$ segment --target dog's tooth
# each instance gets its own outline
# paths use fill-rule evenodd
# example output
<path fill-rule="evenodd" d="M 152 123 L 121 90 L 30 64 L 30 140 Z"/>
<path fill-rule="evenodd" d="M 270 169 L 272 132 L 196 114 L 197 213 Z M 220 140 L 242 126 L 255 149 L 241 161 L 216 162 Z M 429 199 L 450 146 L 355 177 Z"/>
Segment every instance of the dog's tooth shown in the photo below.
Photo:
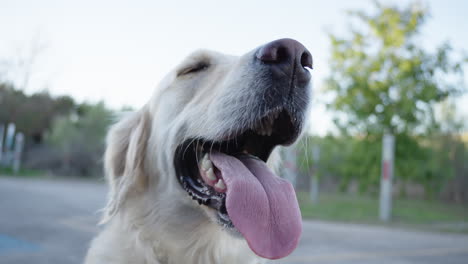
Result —
<path fill-rule="evenodd" d="M 272 120 L 268 118 L 269 119 L 265 119 L 264 122 L 262 132 L 261 134 L 264 136 L 265 136 L 269 135 L 271 130 L 272 130 Z"/>
<path fill-rule="evenodd" d="M 209 160 L 208 155 L 208 153 L 205 153 L 202 158 L 202 162 L 206 160 Z"/>
<path fill-rule="evenodd" d="M 255 132 L 259 135 L 266 136 L 271 136 L 273 128 L 274 123 L 280 113 L 279 111 L 273 111 L 267 116 L 263 118 L 259 121 L 256 124 L 254 128 Z"/>
<path fill-rule="evenodd" d="M 205 156 L 203 160 L 202 161 L 202 168 L 206 171 L 213 167 L 213 165 L 211 161 L 211 160 L 208 159 L 208 158 L 205 159 L 207 156 L 206 154 Z"/>
<path fill-rule="evenodd" d="M 219 179 L 217 183 L 216 183 L 214 187 L 215 187 L 221 190 L 225 190 L 226 188 L 226 186 L 223 180 L 221 179 Z"/>
<path fill-rule="evenodd" d="M 214 173 L 213 168 L 209 168 L 206 172 L 206 175 L 207 179 L 208 179 L 212 181 L 216 180 L 216 177 Z"/>

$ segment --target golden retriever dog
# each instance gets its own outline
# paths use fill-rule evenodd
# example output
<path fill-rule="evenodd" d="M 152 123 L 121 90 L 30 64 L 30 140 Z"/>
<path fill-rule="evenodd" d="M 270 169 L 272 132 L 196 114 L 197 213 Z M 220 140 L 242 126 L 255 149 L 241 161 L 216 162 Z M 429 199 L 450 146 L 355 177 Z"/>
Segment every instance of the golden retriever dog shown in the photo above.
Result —
<path fill-rule="evenodd" d="M 309 108 L 312 56 L 302 44 L 292 39 L 281 39 L 266 44 L 240 57 L 231 56 L 204 50 L 193 53 L 163 79 L 146 105 L 138 111 L 125 117 L 111 128 L 108 135 L 104 161 L 107 180 L 110 184 L 109 201 L 104 211 L 104 229 L 92 242 L 85 261 L 88 264 L 130 263 L 134 264 L 233 263 L 262 263 L 267 259 L 277 259 L 289 255 L 297 246 L 302 229 L 301 215 L 294 189 L 289 182 L 277 176 L 274 171 L 278 161 L 277 146 L 292 144 L 302 133 Z"/>

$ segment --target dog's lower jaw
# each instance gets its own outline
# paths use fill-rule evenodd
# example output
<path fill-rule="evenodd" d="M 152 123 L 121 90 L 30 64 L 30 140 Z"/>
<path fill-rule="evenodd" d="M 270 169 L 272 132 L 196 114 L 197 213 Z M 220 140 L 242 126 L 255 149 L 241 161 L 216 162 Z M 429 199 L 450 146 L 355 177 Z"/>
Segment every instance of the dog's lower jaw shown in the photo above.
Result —
<path fill-rule="evenodd" d="M 229 264 L 239 263 L 254 264 L 265 263 L 264 260 L 256 256 L 249 248 L 245 240 L 233 237 L 218 226 L 210 223 L 203 227 L 196 233 L 186 234 L 185 239 L 175 239 L 170 237 L 169 230 L 153 230 L 149 232 L 135 226 L 131 229 L 126 228 L 118 214 L 106 225 L 104 230 L 93 241 L 90 249 L 85 260 L 85 264 L 126 264 L 130 263 L 135 264 L 177 264 L 181 263 L 208 264 L 222 263 Z"/>

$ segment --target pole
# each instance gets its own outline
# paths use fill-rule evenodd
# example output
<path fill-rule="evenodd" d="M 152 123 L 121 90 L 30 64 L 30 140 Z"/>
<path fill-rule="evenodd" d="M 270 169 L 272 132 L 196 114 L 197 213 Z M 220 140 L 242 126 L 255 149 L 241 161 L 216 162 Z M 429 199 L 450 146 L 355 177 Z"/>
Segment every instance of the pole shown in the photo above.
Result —
<path fill-rule="evenodd" d="M 3 142 L 5 130 L 5 128 L 4 124 L 0 124 L 0 167 L 3 163 Z"/>
<path fill-rule="evenodd" d="M 6 133 L 5 144 L 5 156 L 3 159 L 4 163 L 6 166 L 10 166 L 12 161 L 12 156 L 14 144 L 14 140 L 16 127 L 14 123 L 9 123 L 7 127 Z"/>
<path fill-rule="evenodd" d="M 314 145 L 312 149 L 313 171 L 311 178 L 310 185 L 310 198 L 313 203 L 317 203 L 318 202 L 319 190 L 319 186 L 318 173 L 320 157 L 320 147 L 316 145 Z"/>
<path fill-rule="evenodd" d="M 23 151 L 24 143 L 24 137 L 23 133 L 18 133 L 15 138 L 15 147 L 13 159 L 13 171 L 16 175 L 19 171 L 21 162 L 21 155 Z"/>
<path fill-rule="evenodd" d="M 387 222 L 391 219 L 392 202 L 392 184 L 394 168 L 394 152 L 395 140 L 393 135 L 385 133 L 383 137 L 382 160 L 381 184 L 380 191 L 380 220 Z"/>
<path fill-rule="evenodd" d="M 286 179 L 290 181 L 294 188 L 296 188 L 297 176 L 297 165 L 296 161 L 297 159 L 297 155 L 295 145 L 294 145 L 284 148 L 284 155 L 285 153 L 284 162 L 284 175 Z"/>

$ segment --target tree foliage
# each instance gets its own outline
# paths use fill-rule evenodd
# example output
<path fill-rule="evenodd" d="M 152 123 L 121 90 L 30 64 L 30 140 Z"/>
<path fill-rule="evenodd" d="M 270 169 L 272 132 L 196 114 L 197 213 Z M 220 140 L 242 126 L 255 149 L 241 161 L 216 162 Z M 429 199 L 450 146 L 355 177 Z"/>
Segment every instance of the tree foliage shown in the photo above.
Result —
<path fill-rule="evenodd" d="M 83 104 L 79 106 L 79 115 L 75 116 L 63 117 L 55 119 L 52 125 L 50 133 L 46 139 L 46 143 L 54 148 L 60 160 L 60 173 L 67 174 L 86 176 L 98 175 L 101 171 L 102 166 L 101 161 L 105 145 L 105 136 L 108 128 L 112 121 L 113 112 L 106 108 L 102 102 L 97 104 Z"/>
<path fill-rule="evenodd" d="M 16 124 L 17 130 L 23 132 L 26 137 L 26 143 L 30 146 L 34 143 L 41 143 L 45 134 L 50 127 L 53 120 L 60 116 L 66 116 L 73 112 L 76 104 L 72 98 L 68 96 L 63 96 L 55 98 L 51 96 L 47 91 L 36 93 L 31 95 L 27 95 L 20 90 L 15 89 L 11 84 L 0 82 L 0 124 L 6 124 L 12 122 Z"/>
<path fill-rule="evenodd" d="M 325 138 L 311 138 L 311 142 L 321 147 L 321 156 L 318 174 L 338 177 L 343 189 L 353 180 L 357 180 L 361 191 L 374 190 L 378 187 L 381 165 L 381 137 L 386 132 L 394 134 L 396 138 L 395 155 L 395 176 L 402 182 L 416 182 L 425 186 L 428 196 L 438 193 L 444 188 L 444 184 L 455 178 L 467 179 L 466 168 L 457 162 L 466 156 L 466 144 L 452 136 L 453 131 L 441 133 L 441 127 L 451 127 L 442 125 L 435 115 L 437 106 L 465 91 L 463 76 L 463 66 L 466 61 L 457 56 L 447 42 L 430 52 L 422 48 L 420 34 L 423 26 L 428 17 L 428 10 L 415 3 L 405 7 L 392 6 L 374 2 L 374 12 L 351 11 L 349 33 L 343 36 L 330 34 L 331 50 L 330 64 L 331 73 L 326 82 L 325 89 L 333 98 L 327 106 L 336 114 L 335 123 L 341 132 L 339 136 L 329 136 Z"/>
<path fill-rule="evenodd" d="M 468 157 L 468 144 L 460 138 L 450 133 L 444 133 L 421 137 L 406 137 L 400 134 L 398 139 L 399 143 L 396 150 L 396 173 L 401 187 L 400 194 L 407 195 L 404 183 L 408 182 L 417 183 L 424 187 L 426 198 L 442 198 L 460 203 L 468 203 L 468 165 L 466 161 Z M 327 177 L 338 184 L 340 191 L 346 191 L 352 182 L 357 183 L 358 191 L 364 193 L 377 193 L 380 180 L 380 160 L 381 146 L 379 137 L 359 137 L 347 135 L 333 136 L 329 135 L 325 137 L 306 137 L 298 145 L 300 149 L 298 163 L 302 172 L 308 174 L 312 173 L 320 178 Z M 316 146 L 320 148 L 320 157 L 318 161 L 312 160 L 311 146 Z M 416 149 L 415 153 L 407 151 Z"/>
<path fill-rule="evenodd" d="M 93 104 L 87 103 L 78 104 L 72 98 L 67 96 L 53 97 L 46 91 L 29 95 L 17 89 L 11 84 L 0 82 L 0 124 L 15 123 L 17 130 L 23 132 L 26 138 L 26 146 L 23 163 L 26 168 L 45 170 L 65 176 L 88 176 L 99 175 L 102 166 L 100 162 L 103 154 L 105 137 L 113 112 L 102 103 Z"/>
<path fill-rule="evenodd" d="M 334 100 L 328 105 L 331 109 L 347 115 L 336 119 L 336 124 L 346 132 L 380 134 L 386 131 L 394 134 L 405 133 L 425 132 L 434 125 L 434 105 L 462 91 L 463 61 L 454 61 L 451 47 L 448 43 L 438 47 L 434 54 L 421 48 L 419 34 L 428 14 L 427 10 L 416 4 L 403 8 L 383 5 L 374 1 L 376 12 L 372 14 L 367 14 L 359 11 L 349 12 L 354 23 L 351 27 L 349 36 L 342 37 L 330 34 L 332 52 L 330 60 L 331 74 L 326 83 L 326 90 L 335 95 Z"/>

